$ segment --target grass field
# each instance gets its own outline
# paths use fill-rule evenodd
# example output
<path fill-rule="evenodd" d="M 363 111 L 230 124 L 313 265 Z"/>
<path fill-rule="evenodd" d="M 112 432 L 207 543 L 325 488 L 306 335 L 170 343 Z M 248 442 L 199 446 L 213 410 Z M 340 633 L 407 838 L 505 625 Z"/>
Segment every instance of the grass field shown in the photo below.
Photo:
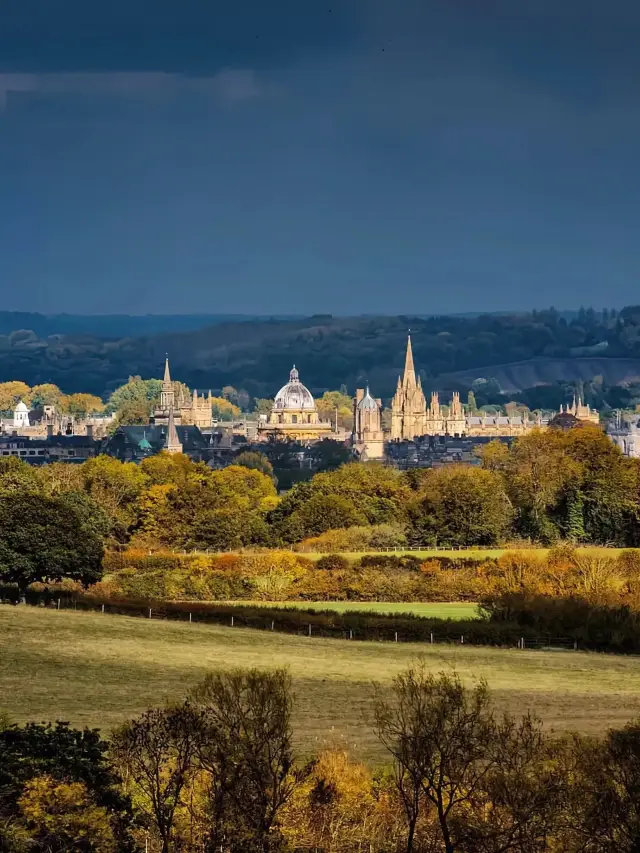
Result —
<path fill-rule="evenodd" d="M 296 699 L 295 732 L 301 752 L 312 752 L 329 742 L 345 743 L 358 756 L 379 762 L 385 755 L 371 731 L 369 723 L 373 680 L 384 684 L 421 654 L 434 671 L 456 669 L 467 683 L 486 676 L 498 706 L 519 714 L 530 707 L 553 729 L 598 733 L 640 715 L 640 658 L 567 652 L 535 652 L 491 649 L 484 647 L 379 643 L 314 639 L 238 629 L 95 614 L 2 606 L 0 612 L 0 708 L 17 721 L 65 719 L 76 725 L 98 726 L 106 730 L 148 707 L 180 698 L 208 671 L 215 667 L 288 666 L 293 676 Z"/>
<path fill-rule="evenodd" d="M 366 612 L 380 614 L 409 614 L 424 617 L 439 618 L 460 620 L 478 618 L 478 604 L 466 602 L 423 603 L 417 602 L 349 602 L 342 601 L 326 602 L 289 601 L 282 602 L 242 601 L 228 602 L 240 606 L 244 605 L 322 611 L 328 610 L 340 613 L 351 612 Z"/>

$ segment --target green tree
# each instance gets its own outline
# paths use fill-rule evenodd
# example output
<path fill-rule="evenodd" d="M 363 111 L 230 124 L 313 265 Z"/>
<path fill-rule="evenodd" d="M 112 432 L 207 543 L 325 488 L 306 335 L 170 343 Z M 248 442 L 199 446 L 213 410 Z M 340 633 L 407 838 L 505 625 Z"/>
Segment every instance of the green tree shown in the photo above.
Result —
<path fill-rule="evenodd" d="M 250 451 L 244 451 L 234 458 L 234 465 L 257 470 L 268 476 L 273 480 L 274 476 L 273 467 L 267 456 L 263 453 Z"/>
<path fill-rule="evenodd" d="M 263 415 L 270 416 L 273 406 L 273 400 L 265 398 L 256 398 L 254 406 L 254 412 L 259 415 Z"/>
<path fill-rule="evenodd" d="M 67 578 L 87 584 L 100 580 L 102 573 L 103 543 L 99 535 L 71 504 L 69 499 L 49 497 L 36 494 L 17 495 L 0 498 L 0 578 L 6 582 L 17 583 L 20 589 L 24 589 L 33 582 L 57 581 Z"/>
<path fill-rule="evenodd" d="M 505 539 L 508 534 L 513 514 L 511 504 L 505 492 L 500 475 L 488 470 L 459 465 L 454 465 L 426 471 L 417 499 L 411 507 L 412 537 L 417 544 L 443 544 L 465 546 L 497 544 Z"/>
<path fill-rule="evenodd" d="M 328 530 L 344 528 L 366 524 L 366 518 L 353 501 L 346 497 L 334 494 L 317 494 L 313 495 L 299 507 L 291 519 L 291 529 L 302 533 L 302 538 L 316 536 Z"/>
<path fill-rule="evenodd" d="M 0 460 L 0 496 L 14 494 L 22 494 L 26 492 L 35 492 L 40 490 L 40 479 L 38 470 L 24 461 L 16 457 L 2 457 Z"/>
<path fill-rule="evenodd" d="M 467 406 L 468 410 L 471 414 L 475 414 L 478 410 L 476 399 L 474 392 L 470 390 L 467 396 Z"/>
<path fill-rule="evenodd" d="M 132 413 L 137 413 L 143 417 L 142 423 L 146 423 L 153 410 L 159 405 L 162 385 L 161 379 L 152 379 L 144 380 L 139 376 L 130 376 L 127 383 L 115 389 L 109 398 L 107 406 L 108 411 L 124 415 L 130 413 L 125 417 L 131 417 Z M 123 420 L 123 424 L 128 421 Z"/>

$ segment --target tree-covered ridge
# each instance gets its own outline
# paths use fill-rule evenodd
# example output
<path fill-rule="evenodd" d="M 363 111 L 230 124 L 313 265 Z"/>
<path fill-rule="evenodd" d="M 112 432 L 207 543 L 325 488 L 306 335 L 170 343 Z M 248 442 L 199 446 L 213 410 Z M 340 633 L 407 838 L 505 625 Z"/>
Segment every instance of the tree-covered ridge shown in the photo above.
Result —
<path fill-rule="evenodd" d="M 631 306 L 619 312 L 582 310 L 569 319 L 553 309 L 517 315 L 484 315 L 476 317 L 367 317 L 341 318 L 326 316 L 285 320 L 281 319 L 226 322 L 192 331 L 113 339 L 84 335 L 56 335 L 45 337 L 27 329 L 0 336 L 0 379 L 20 379 L 30 385 L 52 382 L 70 392 L 88 392 L 105 397 L 130 376 L 160 377 L 165 353 L 170 352 L 174 374 L 191 387 L 220 391 L 226 384 L 245 391 L 253 398 L 272 398 L 294 362 L 300 366 L 302 379 L 315 394 L 344 385 L 352 389 L 368 380 L 377 395 L 390 397 L 404 360 L 407 329 L 412 329 L 415 359 L 426 386 L 450 385 L 447 375 L 465 370 L 489 367 L 540 358 L 572 360 L 594 355 L 599 359 L 640 359 L 640 309 Z M 637 375 L 640 371 L 633 361 L 625 364 L 620 380 Z M 571 381 L 577 376 L 558 377 Z"/>

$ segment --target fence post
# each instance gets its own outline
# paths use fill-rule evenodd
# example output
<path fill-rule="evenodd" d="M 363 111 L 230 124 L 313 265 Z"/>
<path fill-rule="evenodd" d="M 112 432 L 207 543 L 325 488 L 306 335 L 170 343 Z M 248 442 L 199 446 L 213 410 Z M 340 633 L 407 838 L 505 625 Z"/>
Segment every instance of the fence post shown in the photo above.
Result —
<path fill-rule="evenodd" d="M 104 615 L 105 610 L 105 606 L 106 605 L 102 604 L 101 609 L 101 610 Z"/>
<path fill-rule="evenodd" d="M 274 631 L 274 620 L 272 620 L 271 625 L 271 630 Z"/>
<path fill-rule="evenodd" d="M 60 610 L 60 607 L 61 601 L 59 597 L 57 600 L 57 609 Z"/>
<path fill-rule="evenodd" d="M 434 642 L 434 636 L 432 631 L 430 634 L 430 643 L 433 644 Z"/>
<path fill-rule="evenodd" d="M 397 644 L 398 640 L 398 632 L 395 632 L 395 641 Z"/>
<path fill-rule="evenodd" d="M 148 613 L 148 618 L 151 619 L 152 617 L 152 610 L 150 607 Z"/>
<path fill-rule="evenodd" d="M 461 639 L 461 644 L 464 644 L 464 637 L 462 634 Z"/>
<path fill-rule="evenodd" d="M 189 623 L 193 622 L 192 621 L 192 614 L 193 613 L 189 612 Z"/>
<path fill-rule="evenodd" d="M 311 623 L 309 623 L 308 628 L 308 636 L 311 637 L 312 633 L 312 627 Z"/>
<path fill-rule="evenodd" d="M 234 618 L 232 614 L 231 619 L 231 627 L 235 626 L 234 625 Z"/>
<path fill-rule="evenodd" d="M 521 638 L 521 649 L 524 650 L 525 648 L 525 637 Z"/>
<path fill-rule="evenodd" d="M 350 640 L 353 639 L 353 633 L 352 629 L 349 629 L 349 638 Z"/>

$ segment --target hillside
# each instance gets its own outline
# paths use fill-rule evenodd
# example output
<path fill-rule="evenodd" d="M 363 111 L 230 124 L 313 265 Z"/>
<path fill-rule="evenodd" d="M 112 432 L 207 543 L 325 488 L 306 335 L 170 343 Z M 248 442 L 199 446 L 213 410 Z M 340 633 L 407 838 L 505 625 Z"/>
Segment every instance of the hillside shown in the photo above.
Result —
<path fill-rule="evenodd" d="M 496 377 L 505 389 L 514 390 L 531 387 L 541 382 L 572 381 L 603 375 L 611 384 L 631 379 L 640 375 L 640 311 L 629 307 L 618 314 L 581 311 L 571 320 L 552 310 L 520 315 L 484 315 L 476 317 L 348 317 L 268 318 L 218 322 L 205 326 L 140 335 L 108 337 L 91 334 L 46 334 L 22 328 L 0 336 L 0 381 L 19 378 L 30 385 L 53 381 L 67 392 L 84 391 L 104 395 L 132 375 L 160 376 L 165 352 L 170 354 L 175 375 L 191 387 L 219 389 L 226 385 L 243 388 L 255 397 L 272 396 L 286 380 L 293 362 L 299 367 L 303 381 L 316 393 L 346 385 L 349 390 L 368 381 L 377 394 L 389 398 L 403 365 L 407 331 L 411 328 L 416 363 L 426 389 L 468 386 L 474 377 Z M 595 349 L 598 357 L 583 357 Z"/>
<path fill-rule="evenodd" d="M 640 661 L 635 656 L 615 657 L 572 652 L 541 652 L 466 646 L 346 641 L 290 636 L 241 629 L 19 607 L 0 607 L 0 640 L 4 652 L 0 658 L 0 709 L 17 721 L 65 719 L 75 726 L 102 726 L 106 731 L 146 709 L 179 699 L 211 670 L 218 667 L 288 666 L 292 676 L 295 696 L 294 735 L 302 752 L 317 750 L 320 744 L 347 743 L 354 756 L 379 762 L 385 755 L 371 728 L 372 681 L 385 683 L 421 655 L 435 672 L 454 668 L 468 685 L 486 676 L 499 708 L 520 714 L 530 707 L 557 732 L 572 730 L 599 735 L 611 726 L 621 726 L 637 714 L 637 698 L 640 687 Z"/>

